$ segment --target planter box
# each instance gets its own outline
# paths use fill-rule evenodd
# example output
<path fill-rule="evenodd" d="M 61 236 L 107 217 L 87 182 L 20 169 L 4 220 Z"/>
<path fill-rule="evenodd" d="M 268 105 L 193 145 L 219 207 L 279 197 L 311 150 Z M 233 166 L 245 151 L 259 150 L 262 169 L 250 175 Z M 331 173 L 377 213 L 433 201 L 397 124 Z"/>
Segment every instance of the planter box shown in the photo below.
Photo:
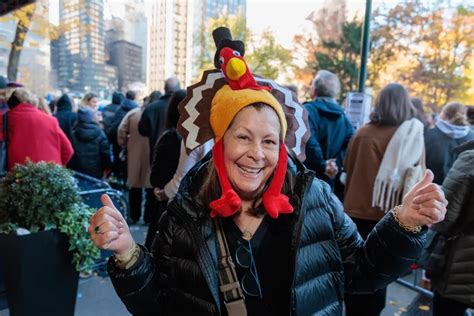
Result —
<path fill-rule="evenodd" d="M 23 236 L 18 236 L 11 234 L 0 234 L 0 250 L 7 292 L 7 297 L 10 315 L 15 316 L 46 315 L 74 315 L 75 306 L 78 284 L 78 275 L 72 264 L 72 256 L 68 249 L 68 238 L 57 230 L 50 230 Z"/>

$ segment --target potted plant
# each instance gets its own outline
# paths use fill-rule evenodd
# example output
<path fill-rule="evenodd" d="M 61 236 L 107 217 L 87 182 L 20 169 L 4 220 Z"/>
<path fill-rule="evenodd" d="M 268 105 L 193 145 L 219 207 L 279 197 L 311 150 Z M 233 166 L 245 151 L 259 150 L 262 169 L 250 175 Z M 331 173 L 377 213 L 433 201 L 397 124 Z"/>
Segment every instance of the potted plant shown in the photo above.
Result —
<path fill-rule="evenodd" d="M 0 182 L 0 250 L 2 254 L 0 265 L 3 265 L 9 308 L 12 315 L 73 315 L 78 285 L 78 272 L 81 268 L 88 269 L 100 255 L 99 251 L 93 244 L 87 232 L 88 221 L 94 211 L 82 202 L 77 192 L 77 187 L 71 172 L 65 168 L 52 163 L 26 161 L 24 165 L 17 164 Z"/>

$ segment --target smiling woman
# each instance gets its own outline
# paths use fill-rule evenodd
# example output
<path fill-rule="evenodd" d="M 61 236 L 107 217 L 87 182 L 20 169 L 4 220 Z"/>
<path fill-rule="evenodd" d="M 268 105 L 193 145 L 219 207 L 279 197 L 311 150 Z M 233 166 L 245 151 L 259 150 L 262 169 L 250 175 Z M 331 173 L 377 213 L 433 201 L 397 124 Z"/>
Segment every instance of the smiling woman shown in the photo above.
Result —
<path fill-rule="evenodd" d="M 203 158 L 183 179 L 178 193 L 168 206 L 158 224 L 158 231 L 150 249 L 136 245 L 125 222 L 108 198 L 104 196 L 104 206 L 91 219 L 89 231 L 96 246 L 113 250 L 114 255 L 109 262 L 109 273 L 118 294 L 132 314 L 149 315 L 161 312 L 165 315 L 316 315 L 342 315 L 344 292 L 369 292 L 385 286 L 408 268 L 415 260 L 422 248 L 425 229 L 414 230 L 410 227 L 433 222 L 420 212 L 417 203 L 423 204 L 423 214 L 437 214 L 436 222 L 444 217 L 446 201 L 440 188 L 429 185 L 430 173 L 407 194 L 403 203 L 385 216 L 364 243 L 351 219 L 345 214 L 340 203 L 326 184 L 316 179 L 286 147 L 288 140 L 299 145 L 302 141 L 297 136 L 297 120 L 305 116 L 294 103 L 291 112 L 274 96 L 286 92 L 276 84 L 264 86 L 255 80 L 241 55 L 234 52 L 232 48 L 217 45 L 222 72 L 206 72 L 202 80 L 203 84 L 188 88 L 187 96 L 181 104 L 183 126 L 189 127 L 183 137 L 184 144 L 192 144 L 210 129 L 215 143 L 211 157 Z M 93 232 L 96 225 L 101 227 L 100 235 Z M 226 74 L 226 82 L 211 79 L 220 78 Z M 195 115 L 199 111 L 206 114 L 200 117 Z M 234 71 L 232 64 L 242 69 Z"/>
<path fill-rule="evenodd" d="M 248 106 L 239 112 L 232 123 L 224 136 L 224 161 L 229 179 L 232 186 L 243 201 L 253 201 L 258 194 L 262 191 L 265 184 L 273 172 L 277 164 L 280 139 L 280 125 L 277 114 L 268 106 L 262 103 L 261 104 Z"/>

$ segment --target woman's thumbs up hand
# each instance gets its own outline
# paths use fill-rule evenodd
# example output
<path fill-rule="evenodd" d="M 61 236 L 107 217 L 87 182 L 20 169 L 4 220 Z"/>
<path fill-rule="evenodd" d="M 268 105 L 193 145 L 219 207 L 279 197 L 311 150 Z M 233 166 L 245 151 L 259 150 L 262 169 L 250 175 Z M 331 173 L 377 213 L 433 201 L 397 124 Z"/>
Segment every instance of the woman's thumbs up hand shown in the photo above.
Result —
<path fill-rule="evenodd" d="M 424 176 L 404 197 L 399 214 L 399 220 L 405 225 L 409 227 L 413 227 L 437 223 L 444 220 L 448 203 L 440 186 L 432 182 L 434 177 L 432 172 L 430 170 L 426 170 Z"/>
<path fill-rule="evenodd" d="M 115 207 L 111 199 L 106 193 L 101 196 L 101 201 L 103 205 L 90 219 L 90 224 L 88 231 L 94 244 L 99 248 L 110 250 L 119 255 L 125 253 L 134 246 L 135 243 L 130 233 L 128 225 L 120 212 Z"/>

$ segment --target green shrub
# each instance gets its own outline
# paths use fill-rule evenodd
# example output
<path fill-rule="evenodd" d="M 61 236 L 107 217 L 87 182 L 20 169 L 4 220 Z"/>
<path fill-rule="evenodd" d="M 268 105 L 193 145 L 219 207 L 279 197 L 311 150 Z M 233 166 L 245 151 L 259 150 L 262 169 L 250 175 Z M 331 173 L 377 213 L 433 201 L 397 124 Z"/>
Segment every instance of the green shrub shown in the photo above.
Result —
<path fill-rule="evenodd" d="M 88 221 L 94 212 L 94 210 L 82 202 L 77 192 L 77 187 L 71 172 L 65 168 L 55 164 L 42 162 L 36 163 L 28 161 L 23 165 L 17 164 L 0 182 L 0 232 L 9 233 L 19 228 L 25 228 L 33 233 L 41 230 L 58 229 L 69 237 L 69 249 L 73 254 L 73 263 L 79 272 L 81 266 L 85 269 L 89 269 L 93 263 L 100 256 L 100 252 L 93 244 L 87 232 Z"/>

